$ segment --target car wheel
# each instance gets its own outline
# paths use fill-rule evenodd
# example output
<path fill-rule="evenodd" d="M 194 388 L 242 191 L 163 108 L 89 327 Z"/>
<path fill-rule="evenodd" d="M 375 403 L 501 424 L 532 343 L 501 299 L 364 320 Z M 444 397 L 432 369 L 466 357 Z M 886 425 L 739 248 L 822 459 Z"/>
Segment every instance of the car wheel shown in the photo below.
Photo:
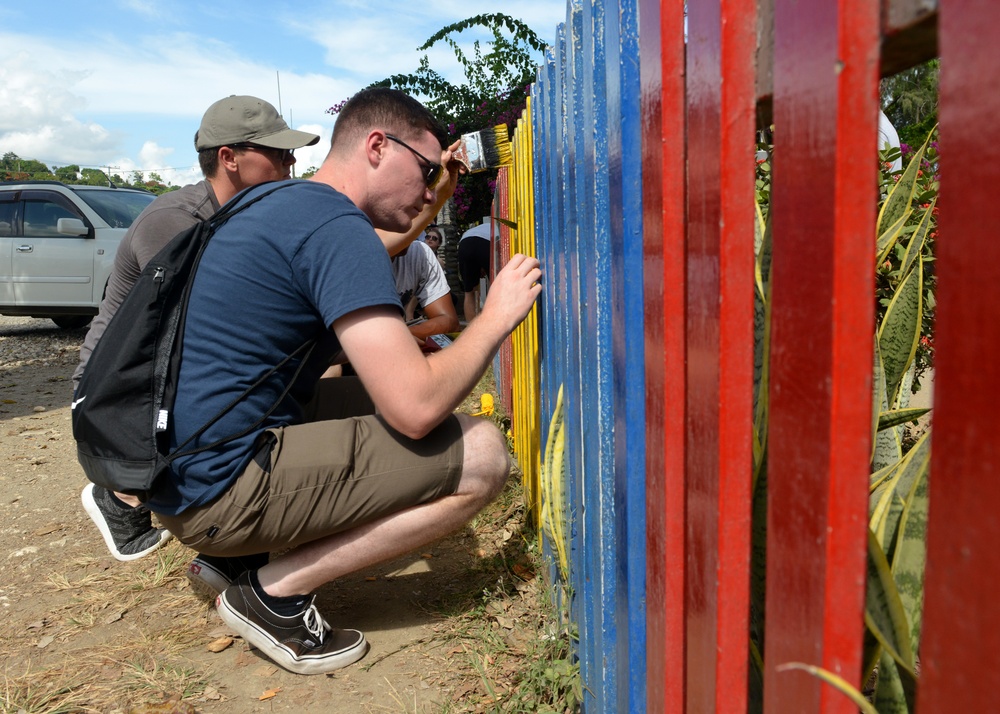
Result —
<path fill-rule="evenodd" d="M 92 319 L 92 316 L 86 315 L 64 315 L 60 316 L 52 316 L 50 319 L 59 327 L 65 329 L 76 329 L 88 326 Z"/>

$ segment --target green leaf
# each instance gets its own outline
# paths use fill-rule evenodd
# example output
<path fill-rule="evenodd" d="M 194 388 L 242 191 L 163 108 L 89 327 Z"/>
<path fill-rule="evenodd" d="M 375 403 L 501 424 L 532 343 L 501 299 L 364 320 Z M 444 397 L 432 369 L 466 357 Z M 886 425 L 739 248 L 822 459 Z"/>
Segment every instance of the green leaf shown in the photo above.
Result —
<path fill-rule="evenodd" d="M 876 337 L 874 348 L 875 359 L 873 387 L 872 442 L 872 468 L 876 471 L 880 470 L 889 465 L 897 463 L 902 456 L 901 445 L 895 430 L 878 431 L 878 419 L 880 414 L 888 410 L 888 404 L 885 374 L 880 348 Z"/>
<path fill-rule="evenodd" d="M 922 450 L 918 461 L 914 461 L 917 472 L 906 499 L 905 507 L 898 526 L 899 534 L 891 568 L 910 627 L 911 650 L 918 651 L 922 624 L 923 588 L 926 559 L 926 533 L 929 498 L 929 482 L 930 442 L 927 438 L 928 447 Z"/>
<path fill-rule="evenodd" d="M 906 699 L 896 662 L 883 650 L 879 659 L 878 680 L 876 688 L 874 705 L 879 714 L 909 714 L 909 709 L 906 704 Z"/>
<path fill-rule="evenodd" d="M 900 666 L 912 673 L 914 668 L 914 656 L 910 644 L 910 630 L 904 609 L 885 555 L 874 533 L 869 528 L 868 549 L 868 572 L 865 616 L 865 624 L 882 646 Z"/>
<path fill-rule="evenodd" d="M 886 480 L 870 497 L 870 516 L 869 527 L 876 534 L 887 533 L 891 540 L 895 538 L 898 519 L 888 523 L 884 522 L 890 514 L 891 499 L 895 497 L 905 500 L 922 470 L 926 470 L 929 458 L 930 441 L 929 432 L 925 432 L 898 464 L 898 468 L 890 479 Z M 885 547 L 885 542 L 880 539 L 880 543 Z"/>
<path fill-rule="evenodd" d="M 854 687 L 839 675 L 817 666 L 799 662 L 790 662 L 776 666 L 776 671 L 781 672 L 789 670 L 802 670 L 820 679 L 845 695 L 860 709 L 863 714 L 879 714 L 878 710 Z"/>
<path fill-rule="evenodd" d="M 870 495 L 880 486 L 888 481 L 892 476 L 899 465 L 899 460 L 886 466 L 871 474 L 870 479 Z"/>
<path fill-rule="evenodd" d="M 877 256 L 876 265 L 880 264 L 885 261 L 889 252 L 896 243 L 912 213 L 912 211 L 907 210 L 900 218 L 887 228 L 885 232 L 879 235 L 876 242 L 876 248 Z"/>
<path fill-rule="evenodd" d="M 883 651 L 881 645 L 871 632 L 866 629 L 864 633 L 863 644 L 862 663 L 863 667 L 862 674 L 862 681 L 867 683 L 875 669 L 879 661 Z"/>
<path fill-rule="evenodd" d="M 936 197 L 925 212 L 920 221 L 901 261 L 900 276 L 906 276 L 915 264 L 917 259 L 921 254 L 927 235 L 929 234 L 933 216 L 933 210 L 936 204 Z"/>
<path fill-rule="evenodd" d="M 905 170 L 891 190 L 880 210 L 877 223 L 877 231 L 880 236 L 887 233 L 889 227 L 897 222 L 911 208 L 912 200 L 916 185 L 917 174 L 926 148 L 922 146 L 912 157 Z"/>
<path fill-rule="evenodd" d="M 887 309 L 878 333 L 878 342 L 885 375 L 887 402 L 889 406 L 895 404 L 900 383 L 915 354 L 919 339 L 922 319 L 922 293 L 923 277 L 922 264 L 918 257 L 916 266 L 898 287 Z"/>
<path fill-rule="evenodd" d="M 929 412 L 931 408 L 907 408 L 905 409 L 898 409 L 881 412 L 878 417 L 877 431 L 880 431 L 910 422 L 916 421 L 920 417 Z"/>
<path fill-rule="evenodd" d="M 769 273 L 771 260 L 772 236 L 769 220 L 764 221 L 758 205 L 755 225 L 761 232 L 759 248 L 756 253 L 755 269 L 754 320 L 754 374 L 753 397 L 753 424 L 759 447 L 755 450 L 754 469 L 754 483 L 759 472 L 766 447 L 768 420 L 769 362 L 769 345 L 771 320 L 770 309 L 770 290 Z"/>
<path fill-rule="evenodd" d="M 557 555 L 559 568 L 564 582 L 568 582 L 569 574 L 568 549 L 566 541 L 565 517 L 565 476 L 567 465 L 565 458 L 566 431 L 564 425 L 563 385 L 560 385 L 554 410 L 547 437 L 545 452 L 541 474 L 542 499 L 541 512 L 542 527 L 548 535 Z"/>

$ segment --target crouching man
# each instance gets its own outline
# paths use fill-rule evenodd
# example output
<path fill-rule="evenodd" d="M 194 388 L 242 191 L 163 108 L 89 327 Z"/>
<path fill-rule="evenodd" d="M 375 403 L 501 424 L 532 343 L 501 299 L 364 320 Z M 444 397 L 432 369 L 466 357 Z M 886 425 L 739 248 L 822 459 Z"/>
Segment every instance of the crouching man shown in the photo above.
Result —
<path fill-rule="evenodd" d="M 314 590 L 347 574 L 412 551 L 461 527 L 500 492 L 510 469 L 504 438 L 490 422 L 452 413 L 478 381 L 502 341 L 527 315 L 541 289 L 538 261 L 517 254 L 497 276 L 481 314 L 449 349 L 424 355 L 404 323 L 389 258 L 374 229 L 405 232 L 424 207 L 434 201 L 434 187 L 451 163 L 443 129 L 422 105 L 399 91 L 377 88 L 361 91 L 339 112 L 328 157 L 312 180 L 285 186 L 228 221 L 210 241 L 192 284 L 171 437 L 179 445 L 262 377 L 264 382 L 187 447 L 202 446 L 245 430 L 244 436 L 174 461 L 172 478 L 156 484 L 148 505 L 182 543 L 231 565 L 216 604 L 222 618 L 251 644 L 291 671 L 308 674 L 332 671 L 362 658 L 369 647 L 363 634 L 340 623 L 328 624 L 313 605 Z M 319 379 L 332 356 L 342 348 L 360 378 Z M 244 572 L 241 556 L 288 550 L 268 563 Z"/>

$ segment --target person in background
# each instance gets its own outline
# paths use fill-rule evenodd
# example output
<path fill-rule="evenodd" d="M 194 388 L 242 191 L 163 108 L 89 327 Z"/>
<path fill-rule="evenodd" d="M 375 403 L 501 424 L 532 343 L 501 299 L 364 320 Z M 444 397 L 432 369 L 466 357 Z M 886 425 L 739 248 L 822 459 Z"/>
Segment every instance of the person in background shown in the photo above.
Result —
<path fill-rule="evenodd" d="M 290 129 L 271 104 L 257 97 L 233 95 L 213 103 L 204 114 L 194 142 L 204 180 L 161 195 L 138 216 L 120 243 L 99 313 L 92 322 L 80 351 L 80 361 L 73 375 L 74 391 L 92 353 L 109 323 L 147 263 L 175 236 L 214 214 L 224 204 L 243 189 L 265 182 L 289 179 L 291 167 L 295 164 L 294 149 L 317 144 L 319 135 Z M 89 483 L 83 490 L 82 500 L 85 510 L 97 526 L 113 556 L 122 562 L 138 559 L 162 546 L 170 537 L 169 530 L 153 527 L 150 511 L 133 496 L 115 493 Z"/>
<path fill-rule="evenodd" d="M 425 319 L 409 326 L 411 333 L 420 340 L 434 335 L 455 332 L 459 327 L 459 320 L 451 296 L 451 292 L 442 267 L 427 243 L 418 240 L 391 259 L 397 293 L 404 308 L 404 319 L 410 322 L 417 307 L 421 309 Z"/>
<path fill-rule="evenodd" d="M 438 226 L 432 224 L 426 228 L 423 238 L 423 241 L 437 257 L 442 268 L 445 268 L 445 260 L 440 251 L 444 244 L 443 234 Z"/>
<path fill-rule="evenodd" d="M 488 277 L 490 268 L 491 234 L 492 220 L 487 215 L 482 223 L 469 229 L 461 236 L 458 249 L 458 263 L 462 289 L 465 293 L 464 304 L 464 317 L 467 322 L 471 322 L 478 313 L 480 298 L 479 294 L 481 278 Z"/>

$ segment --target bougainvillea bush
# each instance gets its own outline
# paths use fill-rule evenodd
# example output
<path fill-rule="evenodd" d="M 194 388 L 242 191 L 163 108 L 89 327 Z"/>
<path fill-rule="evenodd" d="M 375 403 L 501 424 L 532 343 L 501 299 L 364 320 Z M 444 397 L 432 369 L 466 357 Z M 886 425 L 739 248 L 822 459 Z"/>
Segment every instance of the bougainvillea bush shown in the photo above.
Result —
<path fill-rule="evenodd" d="M 462 84 L 453 83 L 431 68 L 426 54 L 421 57 L 418 68 L 414 73 L 393 75 L 371 85 L 400 89 L 420 99 L 448 129 L 453 141 L 463 135 L 504 124 L 512 131 L 521 115 L 545 44 L 532 29 L 519 20 L 500 13 L 478 15 L 443 27 L 416 50 L 425 52 L 440 42 L 448 45 L 453 51 L 457 62 L 461 65 L 465 80 Z M 459 228 L 478 222 L 482 216 L 489 215 L 497 172 L 491 170 L 462 177 L 453 198 Z M 477 28 L 487 29 L 492 37 L 484 43 L 476 40 L 468 52 L 458 43 L 458 35 Z M 337 114 L 345 100 L 327 109 L 328 113 Z"/>

